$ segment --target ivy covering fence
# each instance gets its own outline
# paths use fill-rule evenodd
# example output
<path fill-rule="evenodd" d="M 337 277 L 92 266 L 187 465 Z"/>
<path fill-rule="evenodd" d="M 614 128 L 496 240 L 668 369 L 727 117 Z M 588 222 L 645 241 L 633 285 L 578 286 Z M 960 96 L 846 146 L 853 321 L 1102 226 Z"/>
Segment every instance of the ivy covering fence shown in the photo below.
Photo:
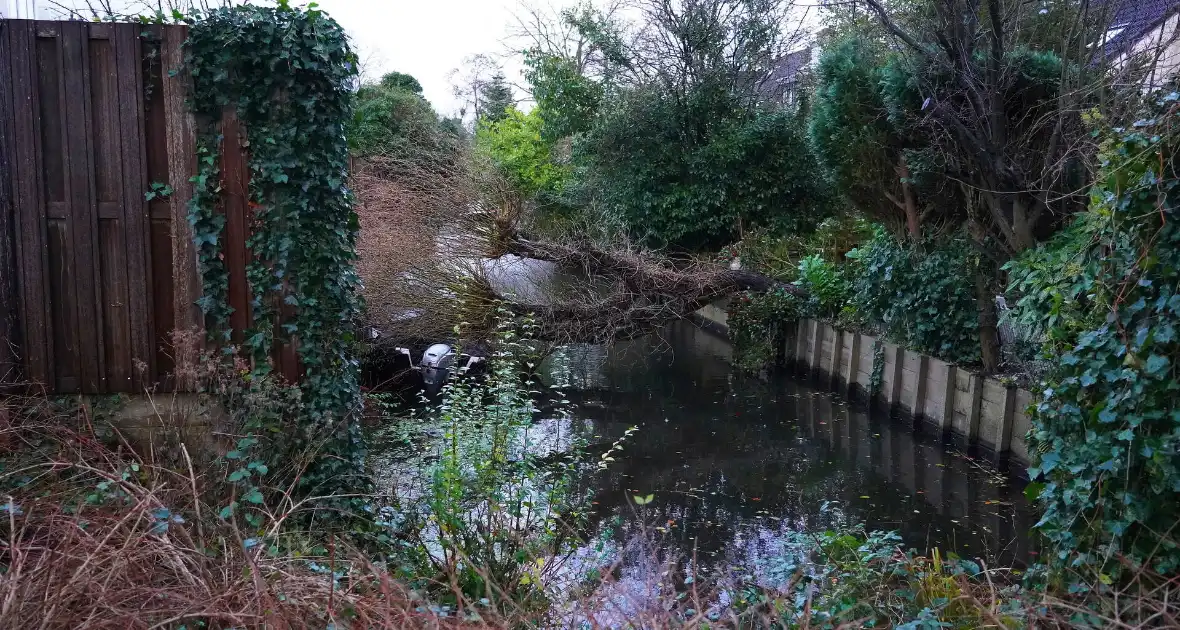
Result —
<path fill-rule="evenodd" d="M 228 353 L 239 351 L 248 361 L 246 380 L 255 383 L 273 376 L 276 343 L 294 343 L 302 372 L 298 384 L 301 404 L 277 430 L 320 452 L 300 482 L 322 494 L 334 489 L 353 489 L 365 466 L 358 422 L 361 405 L 354 333 L 362 304 L 355 269 L 358 223 L 348 185 L 349 153 L 343 125 L 351 118 L 357 61 L 339 24 L 313 6 L 296 10 L 283 1 L 276 8 L 247 5 L 214 10 L 192 24 L 184 61 L 192 78 L 191 106 L 198 122 L 197 151 L 199 163 L 189 215 L 198 248 L 204 291 L 201 301 L 211 341 Z M 249 169 L 247 246 L 251 256 L 245 273 L 250 293 L 248 326 L 239 349 L 231 345 L 230 279 L 223 251 L 228 218 L 218 209 L 224 181 L 219 150 L 227 114 L 231 111 L 241 123 Z"/>

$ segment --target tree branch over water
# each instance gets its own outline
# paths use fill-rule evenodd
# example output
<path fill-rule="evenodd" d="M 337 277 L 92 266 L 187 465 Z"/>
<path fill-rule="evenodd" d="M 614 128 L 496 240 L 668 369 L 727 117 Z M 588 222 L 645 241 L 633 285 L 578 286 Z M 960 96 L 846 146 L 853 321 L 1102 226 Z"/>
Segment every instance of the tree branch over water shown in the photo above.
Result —
<path fill-rule="evenodd" d="M 606 244 L 582 240 L 541 239 L 526 233 L 528 210 L 494 171 L 471 156 L 456 155 L 452 148 L 447 160 L 374 159 L 358 167 L 354 182 L 360 201 L 361 236 L 359 268 L 365 283 L 368 322 L 386 334 L 386 340 L 451 338 L 458 324 L 478 337 L 496 303 L 520 315 L 531 314 L 537 321 L 540 337 L 558 343 L 601 342 L 644 335 L 691 314 L 703 306 L 741 291 L 765 291 L 775 287 L 801 295 L 799 288 L 753 272 L 729 269 L 720 264 L 636 250 L 623 240 Z M 521 260 L 549 261 L 578 281 L 559 295 L 523 295 L 505 290 L 503 278 L 529 272 L 528 265 L 514 268 Z"/>
<path fill-rule="evenodd" d="M 550 261 L 568 270 L 580 272 L 589 277 L 613 281 L 614 286 L 600 299 L 554 305 L 521 303 L 501 296 L 510 309 L 520 314 L 531 314 L 539 321 L 541 337 L 555 341 L 598 342 L 637 337 L 650 333 L 670 322 L 687 317 L 707 304 L 741 291 L 765 291 L 776 287 L 804 297 L 806 293 L 798 287 L 749 271 L 729 269 L 716 264 L 693 261 L 678 262 L 665 257 L 623 249 L 606 249 L 590 243 L 562 243 L 531 239 L 518 235 L 504 240 L 509 253 L 529 259 Z"/>

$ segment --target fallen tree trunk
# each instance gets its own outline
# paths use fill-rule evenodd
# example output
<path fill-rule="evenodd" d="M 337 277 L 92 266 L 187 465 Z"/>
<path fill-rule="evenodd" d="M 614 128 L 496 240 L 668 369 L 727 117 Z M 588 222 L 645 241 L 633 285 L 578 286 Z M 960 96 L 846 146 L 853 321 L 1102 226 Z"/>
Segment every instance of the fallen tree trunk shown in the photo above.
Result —
<path fill-rule="evenodd" d="M 506 252 L 522 257 L 553 262 L 564 268 L 579 270 L 591 277 L 611 279 L 615 284 L 604 296 L 560 304 L 523 303 L 500 295 L 504 307 L 519 315 L 532 315 L 538 327 L 537 336 L 559 342 L 601 343 L 646 335 L 673 321 L 685 318 L 706 305 L 741 291 L 765 291 L 776 287 L 804 298 L 807 293 L 796 286 L 751 271 L 729 269 L 718 265 L 694 261 L 679 263 L 649 254 L 627 250 L 606 250 L 588 243 L 567 244 L 532 240 L 520 236 L 503 240 Z"/>
<path fill-rule="evenodd" d="M 544 242 L 519 237 L 507 241 L 507 252 L 523 257 L 550 261 L 569 268 L 579 268 L 591 275 L 606 275 L 620 278 L 638 292 L 672 296 L 694 296 L 704 304 L 739 291 L 766 291 L 772 288 L 780 288 L 801 297 L 806 297 L 807 292 L 793 284 L 785 283 L 755 272 L 725 268 L 718 265 L 693 261 L 678 266 L 666 259 L 628 250 L 609 251 L 588 243 L 570 245 L 558 243 Z"/>

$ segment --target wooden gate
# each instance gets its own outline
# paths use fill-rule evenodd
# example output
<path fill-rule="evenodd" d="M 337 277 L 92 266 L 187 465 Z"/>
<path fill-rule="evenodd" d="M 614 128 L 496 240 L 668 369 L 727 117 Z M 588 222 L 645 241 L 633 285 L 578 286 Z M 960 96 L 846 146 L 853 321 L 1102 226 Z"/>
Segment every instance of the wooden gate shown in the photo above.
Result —
<path fill-rule="evenodd" d="M 201 320 L 195 301 L 201 292 L 186 207 L 195 166 L 193 125 L 184 103 L 187 93 L 183 75 L 170 76 L 169 69 L 179 68 L 185 27 L 18 20 L 1 20 L 0 25 L 0 251 L 0 380 L 37 384 L 54 393 L 138 392 L 155 385 L 178 386 L 173 373 L 178 354 L 197 348 L 172 346 L 172 331 L 197 331 Z M 172 195 L 146 199 L 154 184 L 171 186 Z"/>

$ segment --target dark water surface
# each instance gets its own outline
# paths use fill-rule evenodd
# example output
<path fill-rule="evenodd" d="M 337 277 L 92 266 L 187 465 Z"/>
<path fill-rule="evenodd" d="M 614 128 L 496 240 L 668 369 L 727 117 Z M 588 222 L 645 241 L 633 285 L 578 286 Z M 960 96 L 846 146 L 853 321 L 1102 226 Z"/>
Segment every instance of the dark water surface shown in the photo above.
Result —
<path fill-rule="evenodd" d="M 919 435 L 897 420 L 849 404 L 842 396 L 798 382 L 785 375 L 765 379 L 742 375 L 731 368 L 731 346 L 714 335 L 685 322 L 673 325 L 660 335 L 605 347 L 581 346 L 565 349 L 549 369 L 569 382 L 574 419 L 568 425 L 595 444 L 609 445 L 631 426 L 639 426 L 609 470 L 596 477 L 594 510 L 601 530 L 621 521 L 612 536 L 622 542 L 641 529 L 683 554 L 695 554 L 699 560 L 752 565 L 773 554 L 791 532 L 820 532 L 835 525 L 863 523 L 867 529 L 898 530 L 908 546 L 983 558 L 993 566 L 1022 564 L 1029 560 L 1028 531 L 1033 522 L 1022 493 L 1023 483 Z M 630 497 L 654 495 L 651 504 L 637 508 Z"/>

